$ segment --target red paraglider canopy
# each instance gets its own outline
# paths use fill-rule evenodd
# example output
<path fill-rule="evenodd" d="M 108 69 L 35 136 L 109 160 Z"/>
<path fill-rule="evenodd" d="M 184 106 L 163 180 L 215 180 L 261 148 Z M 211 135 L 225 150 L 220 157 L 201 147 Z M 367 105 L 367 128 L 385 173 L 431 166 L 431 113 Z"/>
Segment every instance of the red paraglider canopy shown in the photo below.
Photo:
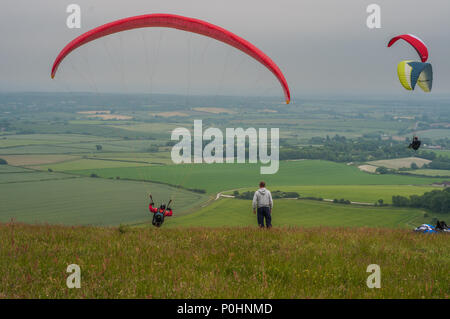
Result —
<path fill-rule="evenodd" d="M 162 27 L 173 28 L 206 36 L 228 44 L 245 53 L 261 63 L 275 75 L 279 81 L 284 91 L 286 103 L 290 103 L 290 91 L 286 80 L 283 74 L 277 65 L 263 52 L 251 43 L 227 30 L 207 22 L 197 19 L 171 14 L 146 14 L 122 19 L 108 23 L 93 29 L 79 36 L 66 45 L 56 58 L 53 65 L 50 77 L 54 78 L 58 68 L 63 59 L 71 52 L 77 48 L 89 42 L 105 36 L 119 32 L 138 28 L 153 27 Z"/>
<path fill-rule="evenodd" d="M 428 58 L 428 50 L 426 46 L 422 40 L 415 36 L 410 34 L 403 34 L 405 35 L 400 35 L 392 38 L 388 43 L 388 47 L 390 47 L 396 42 L 401 39 L 405 40 L 407 42 L 413 46 L 419 55 L 422 61 L 422 62 L 426 62 Z"/>

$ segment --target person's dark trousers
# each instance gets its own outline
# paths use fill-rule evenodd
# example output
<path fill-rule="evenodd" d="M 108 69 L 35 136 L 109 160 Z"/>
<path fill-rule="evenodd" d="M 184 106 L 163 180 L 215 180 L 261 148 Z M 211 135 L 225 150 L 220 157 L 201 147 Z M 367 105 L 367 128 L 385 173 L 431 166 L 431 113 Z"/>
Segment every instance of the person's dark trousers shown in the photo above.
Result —
<path fill-rule="evenodd" d="M 268 228 L 272 227 L 271 220 L 270 208 L 268 207 L 261 207 L 257 209 L 257 216 L 258 224 L 261 228 L 264 227 L 264 220 L 265 218 L 266 227 Z"/>
<path fill-rule="evenodd" d="M 156 220 L 156 213 L 154 213 L 153 216 L 152 220 L 152 224 L 155 225 L 157 221 Z M 160 223 L 160 225 L 162 225 L 164 221 L 164 214 L 161 218 Z"/>

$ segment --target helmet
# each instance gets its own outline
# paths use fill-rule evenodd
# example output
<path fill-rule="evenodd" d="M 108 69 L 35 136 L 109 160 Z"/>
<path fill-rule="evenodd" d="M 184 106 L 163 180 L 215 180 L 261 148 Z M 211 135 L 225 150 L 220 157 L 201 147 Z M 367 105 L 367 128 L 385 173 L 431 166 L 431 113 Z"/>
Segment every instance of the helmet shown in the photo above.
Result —
<path fill-rule="evenodd" d="M 161 210 L 165 210 L 166 209 L 166 205 L 165 204 L 161 204 L 160 207 Z"/>

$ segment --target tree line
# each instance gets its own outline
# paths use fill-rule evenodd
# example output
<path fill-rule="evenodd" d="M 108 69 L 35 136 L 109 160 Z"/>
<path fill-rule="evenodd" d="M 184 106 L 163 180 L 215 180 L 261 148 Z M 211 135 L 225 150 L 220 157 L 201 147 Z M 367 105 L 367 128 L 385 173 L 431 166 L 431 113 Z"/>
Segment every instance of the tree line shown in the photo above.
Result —
<path fill-rule="evenodd" d="M 446 214 L 450 213 L 450 189 L 448 187 L 442 190 L 435 190 L 427 192 L 422 195 L 412 195 L 408 197 L 402 196 L 392 196 L 392 205 L 399 207 L 406 207 L 421 208 L 429 210 L 436 213 L 441 213 Z"/>
<path fill-rule="evenodd" d="M 388 140 L 360 138 L 354 139 L 348 139 L 343 136 L 336 135 L 332 137 L 323 138 L 319 137 L 315 137 L 309 140 L 310 145 L 301 147 L 295 146 L 283 145 L 280 149 L 280 160 L 307 159 L 318 159 L 339 162 L 362 162 L 381 159 L 388 159 L 415 156 L 431 160 L 435 160 L 437 156 L 434 152 L 421 150 L 417 152 L 407 148 L 408 144 L 403 142 Z M 442 156 L 438 156 L 441 162 L 450 163 L 450 158 Z"/>

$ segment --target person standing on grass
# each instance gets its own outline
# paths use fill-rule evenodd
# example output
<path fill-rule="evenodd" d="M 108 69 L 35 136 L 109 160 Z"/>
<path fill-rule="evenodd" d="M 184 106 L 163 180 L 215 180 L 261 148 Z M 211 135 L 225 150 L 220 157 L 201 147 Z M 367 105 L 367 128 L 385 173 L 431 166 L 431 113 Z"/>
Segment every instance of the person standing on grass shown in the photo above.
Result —
<path fill-rule="evenodd" d="M 264 218 L 267 229 L 272 227 L 271 220 L 271 214 L 273 206 L 273 202 L 271 192 L 265 188 L 265 182 L 261 181 L 259 184 L 259 189 L 255 193 L 253 199 L 253 213 L 257 215 L 257 219 L 259 227 L 262 228 L 264 227 Z"/>

